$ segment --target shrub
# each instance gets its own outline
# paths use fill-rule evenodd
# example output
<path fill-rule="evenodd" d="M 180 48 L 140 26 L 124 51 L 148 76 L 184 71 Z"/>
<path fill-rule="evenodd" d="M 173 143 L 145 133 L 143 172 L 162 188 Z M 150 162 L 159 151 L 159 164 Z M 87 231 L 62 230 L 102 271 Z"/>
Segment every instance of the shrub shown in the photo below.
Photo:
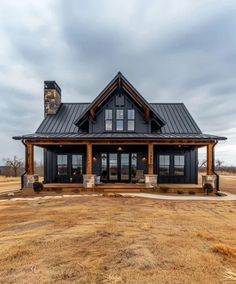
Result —
<path fill-rule="evenodd" d="M 181 190 L 177 190 L 177 194 L 182 194 L 185 193 Z"/>
<path fill-rule="evenodd" d="M 208 194 L 208 193 L 212 193 L 213 191 L 213 189 L 212 184 L 208 183 L 205 183 L 203 187 L 204 191 Z"/>
<path fill-rule="evenodd" d="M 160 192 L 165 193 L 167 193 L 169 189 L 168 187 L 160 187 Z"/>
<path fill-rule="evenodd" d="M 39 193 L 40 192 L 43 190 L 43 184 L 40 182 L 34 182 L 33 184 L 33 188 L 35 192 Z"/>
<path fill-rule="evenodd" d="M 197 193 L 195 191 L 191 190 L 190 189 L 188 193 L 190 194 L 188 195 L 195 195 Z"/>

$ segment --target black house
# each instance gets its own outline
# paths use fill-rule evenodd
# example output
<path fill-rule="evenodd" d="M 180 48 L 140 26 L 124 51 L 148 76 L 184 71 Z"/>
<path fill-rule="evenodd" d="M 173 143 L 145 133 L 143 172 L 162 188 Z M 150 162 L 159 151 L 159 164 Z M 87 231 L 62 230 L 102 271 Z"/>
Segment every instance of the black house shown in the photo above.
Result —
<path fill-rule="evenodd" d="M 115 183 L 124 182 L 135 182 L 138 175 L 157 175 L 159 183 L 198 183 L 198 147 L 207 147 L 207 175 L 214 174 L 214 147 L 219 140 L 225 140 L 226 138 L 207 134 L 203 134 L 183 103 L 148 103 L 123 75 L 119 72 L 98 96 L 90 103 L 61 103 L 61 90 L 55 81 L 45 81 L 44 88 L 44 102 L 45 118 L 35 133 L 14 137 L 14 139 L 22 140 L 26 147 L 26 170 L 29 175 L 34 173 L 33 162 L 34 158 L 33 151 L 35 145 L 45 149 L 44 154 L 45 174 L 44 179 L 46 183 L 58 183 L 81 182 L 83 174 L 100 176 L 102 181 Z"/>

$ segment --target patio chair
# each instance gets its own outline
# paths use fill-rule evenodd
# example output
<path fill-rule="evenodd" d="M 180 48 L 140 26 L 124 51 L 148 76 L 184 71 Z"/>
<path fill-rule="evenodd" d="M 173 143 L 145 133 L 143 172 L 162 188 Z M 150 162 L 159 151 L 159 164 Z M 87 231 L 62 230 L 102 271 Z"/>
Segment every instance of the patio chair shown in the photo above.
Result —
<path fill-rule="evenodd" d="M 142 170 L 136 170 L 135 176 L 131 178 L 131 181 L 134 183 L 140 182 L 144 182 L 144 171 Z"/>

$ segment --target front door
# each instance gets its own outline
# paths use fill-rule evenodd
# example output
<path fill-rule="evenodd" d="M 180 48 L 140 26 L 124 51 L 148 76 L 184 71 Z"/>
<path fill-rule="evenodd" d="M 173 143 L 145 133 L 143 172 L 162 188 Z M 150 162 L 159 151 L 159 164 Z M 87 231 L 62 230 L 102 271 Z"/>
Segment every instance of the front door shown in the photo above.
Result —
<path fill-rule="evenodd" d="M 102 164 L 105 164 L 108 169 L 107 174 L 107 181 L 112 182 L 129 182 L 130 180 L 130 154 L 128 153 L 109 153 L 105 156 L 107 157 L 107 162 Z M 103 170 L 104 172 L 104 168 L 103 166 Z"/>

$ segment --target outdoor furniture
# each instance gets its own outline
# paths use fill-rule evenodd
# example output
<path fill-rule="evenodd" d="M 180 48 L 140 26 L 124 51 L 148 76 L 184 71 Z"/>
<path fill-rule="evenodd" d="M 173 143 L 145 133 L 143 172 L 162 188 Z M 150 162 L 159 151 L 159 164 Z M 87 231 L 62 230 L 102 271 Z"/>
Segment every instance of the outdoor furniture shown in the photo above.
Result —
<path fill-rule="evenodd" d="M 139 182 L 143 182 L 144 180 L 144 171 L 142 170 L 136 170 L 135 176 L 131 178 L 131 181 L 134 183 Z"/>

